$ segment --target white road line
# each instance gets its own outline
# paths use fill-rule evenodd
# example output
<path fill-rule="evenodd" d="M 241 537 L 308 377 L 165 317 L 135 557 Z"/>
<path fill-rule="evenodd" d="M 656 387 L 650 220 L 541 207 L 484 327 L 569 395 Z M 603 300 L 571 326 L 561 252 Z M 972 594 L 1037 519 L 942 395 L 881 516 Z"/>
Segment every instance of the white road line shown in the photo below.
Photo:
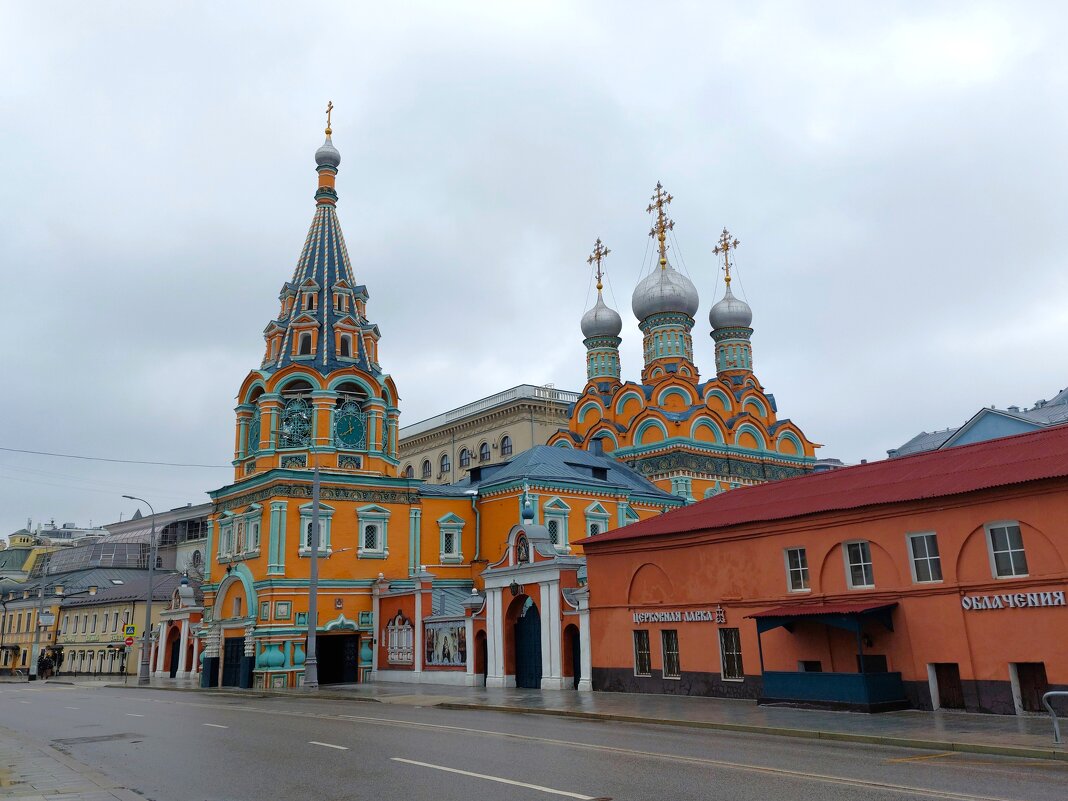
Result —
<path fill-rule="evenodd" d="M 209 723 L 204 723 L 203 726 L 210 727 L 225 729 L 229 728 L 228 726 L 224 725 Z"/>
<path fill-rule="evenodd" d="M 32 702 L 24 700 L 20 700 L 19 703 L 24 704 L 29 704 Z"/>
<path fill-rule="evenodd" d="M 348 747 L 316 741 L 307 741 L 311 744 L 334 749 L 341 750 L 349 750 Z"/>
<path fill-rule="evenodd" d="M 80 707 L 70 706 L 66 706 L 63 708 L 71 710 L 78 710 L 79 708 Z"/>
<path fill-rule="evenodd" d="M 392 761 L 429 768 L 510 785 L 517 786 L 542 792 L 587 801 L 595 801 L 596 797 L 567 791 L 559 790 L 538 785 L 449 767 L 401 758 L 393 757 Z"/>
<path fill-rule="evenodd" d="M 126 713 L 127 716 L 141 717 L 145 717 L 144 716 L 143 714 L 130 713 Z"/>

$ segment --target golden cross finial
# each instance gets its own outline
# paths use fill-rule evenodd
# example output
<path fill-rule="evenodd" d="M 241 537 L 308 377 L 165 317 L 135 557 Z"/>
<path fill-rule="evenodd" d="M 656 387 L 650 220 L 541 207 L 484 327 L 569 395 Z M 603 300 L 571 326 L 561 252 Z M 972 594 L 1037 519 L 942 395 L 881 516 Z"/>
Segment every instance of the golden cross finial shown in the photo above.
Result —
<path fill-rule="evenodd" d="M 729 256 L 730 251 L 737 248 L 740 242 L 737 238 L 732 240 L 730 233 L 724 227 L 718 245 L 714 248 L 713 253 L 717 255 L 723 254 L 724 260 L 725 282 L 729 288 L 731 281 L 730 269 L 731 267 Z"/>
<path fill-rule="evenodd" d="M 328 136 L 332 134 L 331 125 L 331 114 L 333 107 L 332 101 L 328 101 L 328 105 L 326 109 L 327 121 L 327 126 L 325 132 Z"/>
<path fill-rule="evenodd" d="M 600 292 L 603 288 L 602 281 L 603 274 L 602 265 L 602 261 L 611 251 L 603 245 L 602 241 L 598 238 L 596 241 L 594 250 L 587 260 L 588 265 L 596 263 L 597 290 Z"/>
<path fill-rule="evenodd" d="M 662 184 L 658 181 L 654 194 L 651 198 L 653 202 L 647 207 L 647 213 L 656 213 L 656 220 L 649 236 L 658 238 L 658 247 L 660 255 L 660 265 L 662 269 L 666 269 L 667 263 L 666 251 L 667 253 L 666 233 L 674 228 L 674 223 L 666 214 L 666 207 L 674 198 L 663 190 Z"/>

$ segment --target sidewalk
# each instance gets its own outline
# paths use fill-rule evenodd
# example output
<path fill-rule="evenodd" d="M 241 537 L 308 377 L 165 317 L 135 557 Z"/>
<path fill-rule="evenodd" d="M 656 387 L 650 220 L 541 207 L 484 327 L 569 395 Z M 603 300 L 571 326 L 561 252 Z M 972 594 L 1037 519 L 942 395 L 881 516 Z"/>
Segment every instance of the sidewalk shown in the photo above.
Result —
<path fill-rule="evenodd" d="M 143 801 L 142 797 L 127 789 L 117 786 L 102 775 L 51 747 L 36 744 L 11 730 L 0 727 L 0 799 L 7 801 L 137 801 Z"/>
<path fill-rule="evenodd" d="M 1048 716 L 1007 716 L 945 711 L 931 712 L 909 711 L 875 714 L 839 712 L 756 705 L 753 701 L 670 695 L 476 688 L 441 685 L 381 683 L 324 686 L 313 696 L 306 690 L 240 690 L 232 688 L 200 691 L 246 693 L 262 696 L 316 698 L 476 710 L 566 716 L 586 719 L 688 727 L 831 740 L 838 740 L 913 748 L 1009 755 L 1023 758 L 1068 759 L 1067 746 L 1054 746 L 1051 721 Z M 186 680 L 153 679 L 152 689 L 193 689 Z"/>

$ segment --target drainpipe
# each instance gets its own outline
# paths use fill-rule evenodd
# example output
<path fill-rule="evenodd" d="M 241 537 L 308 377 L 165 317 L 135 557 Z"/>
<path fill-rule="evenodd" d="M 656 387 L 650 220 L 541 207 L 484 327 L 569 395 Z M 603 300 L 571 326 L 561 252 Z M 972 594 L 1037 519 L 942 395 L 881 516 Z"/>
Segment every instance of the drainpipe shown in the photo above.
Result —
<path fill-rule="evenodd" d="M 481 542 L 480 525 L 480 511 L 477 505 L 478 490 L 470 490 L 466 492 L 470 497 L 471 505 L 475 515 L 475 527 L 476 549 L 473 562 L 480 561 Z"/>

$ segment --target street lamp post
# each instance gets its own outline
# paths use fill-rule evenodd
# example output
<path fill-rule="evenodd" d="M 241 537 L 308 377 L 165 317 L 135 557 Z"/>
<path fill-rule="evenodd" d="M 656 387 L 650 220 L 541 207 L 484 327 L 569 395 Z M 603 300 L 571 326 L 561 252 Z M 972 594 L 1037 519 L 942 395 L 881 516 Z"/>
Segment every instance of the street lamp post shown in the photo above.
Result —
<path fill-rule="evenodd" d="M 52 589 L 54 598 L 67 598 L 87 594 L 95 597 L 98 587 L 91 584 L 87 589 L 69 593 L 64 591 L 64 586 L 59 583 L 54 583 L 49 587 L 43 579 L 38 591 L 38 603 L 37 614 L 33 645 L 31 651 L 29 680 L 35 680 L 38 676 L 37 667 L 40 651 L 40 640 L 42 627 L 41 620 L 44 609 L 44 601 L 47 589 Z"/>
<path fill-rule="evenodd" d="M 4 647 L 4 635 L 6 630 L 7 618 L 7 602 L 0 596 L 0 605 L 3 609 L 3 615 L 0 619 L 0 659 L 4 659 L 6 662 Z"/>
<path fill-rule="evenodd" d="M 152 619 L 153 584 L 156 555 L 155 515 L 153 506 L 144 499 L 130 495 L 122 495 L 123 498 L 137 501 L 146 505 L 150 511 L 151 530 L 150 541 L 145 621 L 142 640 L 138 681 L 138 686 L 144 686 L 150 684 L 149 665 Z"/>

